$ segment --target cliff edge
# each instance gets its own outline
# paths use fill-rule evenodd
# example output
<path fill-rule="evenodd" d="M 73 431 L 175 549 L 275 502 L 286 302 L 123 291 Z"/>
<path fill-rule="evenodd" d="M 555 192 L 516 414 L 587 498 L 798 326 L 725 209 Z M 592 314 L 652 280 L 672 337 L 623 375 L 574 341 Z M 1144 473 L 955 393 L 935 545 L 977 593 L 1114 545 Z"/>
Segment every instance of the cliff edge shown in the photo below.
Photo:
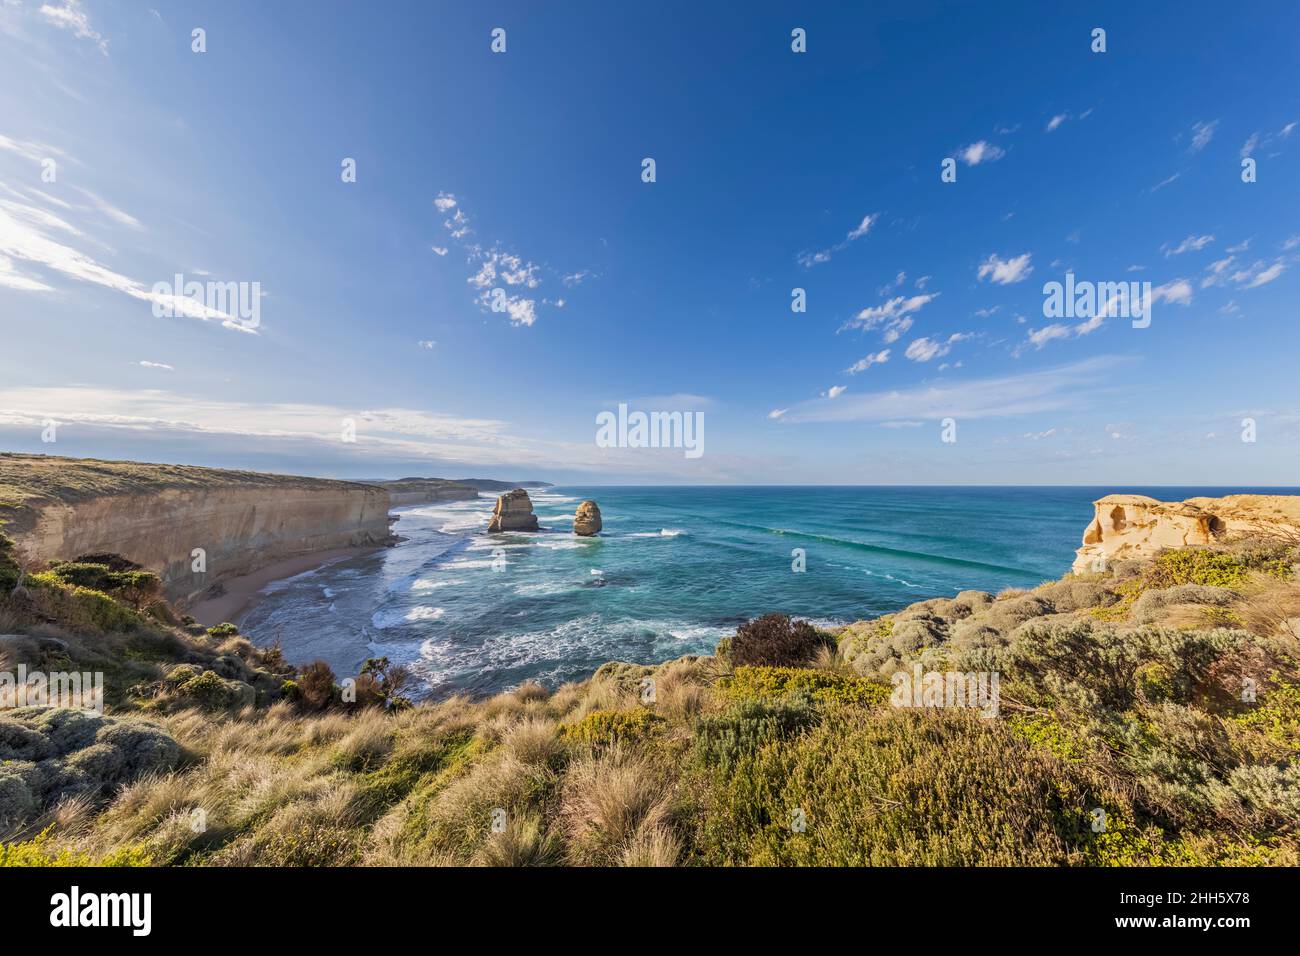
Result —
<path fill-rule="evenodd" d="M 0 527 L 14 539 L 18 556 L 32 565 L 97 553 L 117 553 L 160 575 L 169 598 L 184 603 L 222 580 L 248 574 L 275 562 L 313 552 L 352 547 L 381 546 L 389 542 L 387 489 L 351 482 L 183 466 L 64 458 L 36 455 L 0 454 Z"/>
<path fill-rule="evenodd" d="M 1085 533 L 1073 565 L 1073 572 L 1080 573 L 1103 571 L 1112 561 L 1150 558 L 1162 549 L 1204 545 L 1233 536 L 1268 535 L 1300 536 L 1300 496 L 1241 494 L 1217 498 L 1197 497 L 1180 502 L 1165 502 L 1143 495 L 1113 494 L 1094 501 L 1095 514 Z"/>

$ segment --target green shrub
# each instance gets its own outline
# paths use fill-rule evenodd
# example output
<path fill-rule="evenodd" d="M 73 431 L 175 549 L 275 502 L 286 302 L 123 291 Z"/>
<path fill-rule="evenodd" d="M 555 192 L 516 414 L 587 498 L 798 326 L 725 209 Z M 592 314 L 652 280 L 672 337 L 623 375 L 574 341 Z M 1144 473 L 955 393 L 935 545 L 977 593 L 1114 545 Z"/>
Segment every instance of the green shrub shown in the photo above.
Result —
<path fill-rule="evenodd" d="M 805 621 L 793 621 L 785 614 L 769 614 L 742 624 L 732 640 L 729 650 L 729 659 L 733 666 L 757 665 L 763 666 L 793 667 L 808 664 L 822 648 L 836 649 L 836 641 Z"/>
<path fill-rule="evenodd" d="M 56 848 L 52 846 L 51 828 L 47 828 L 31 840 L 11 843 L 0 843 L 0 867 L 123 867 L 152 865 L 145 847 L 127 847 L 98 858 L 91 852 L 66 848 Z"/>
<path fill-rule="evenodd" d="M 177 693 L 182 699 L 193 703 L 205 709 L 214 710 L 224 709 L 253 702 L 251 686 L 240 682 L 223 678 L 211 670 L 206 670 L 201 674 L 190 678 L 177 686 Z"/>
<path fill-rule="evenodd" d="M 789 739 L 817 723 L 820 717 L 809 696 L 802 691 L 775 700 L 757 699 L 742 699 L 725 714 L 702 717 L 696 724 L 693 746 L 694 759 L 700 763 L 723 768 L 734 766 L 740 759 L 764 746 Z"/>
<path fill-rule="evenodd" d="M 13 541 L 0 531 L 0 596 L 7 596 L 17 585 L 21 577 L 21 570 L 13 554 Z"/>
<path fill-rule="evenodd" d="M 73 562 L 50 562 L 49 573 L 65 584 L 105 593 L 130 604 L 137 609 L 158 599 L 162 593 L 162 581 L 156 574 L 132 566 L 116 570 L 108 560 L 115 556 L 93 556 L 105 558 L 106 563 L 92 563 L 84 559 Z"/>
<path fill-rule="evenodd" d="M 225 622 L 208 628 L 207 631 L 208 636 L 218 640 L 239 635 L 239 631 L 236 625 L 228 622 Z"/>
<path fill-rule="evenodd" d="M 1253 572 L 1284 578 L 1291 574 L 1291 561 L 1288 547 L 1275 547 L 1244 550 L 1222 550 L 1210 548 L 1184 548 L 1161 551 L 1143 576 L 1146 588 L 1163 588 L 1184 584 L 1191 584 L 1231 588 L 1241 586 Z"/>
<path fill-rule="evenodd" d="M 639 743 L 662 731 L 667 722 L 663 718 L 646 709 L 637 709 L 630 711 L 594 711 L 588 714 L 578 723 L 562 727 L 562 734 L 566 739 L 595 748 L 606 748 L 622 743 Z"/>
<path fill-rule="evenodd" d="M 737 753 L 735 760 L 696 766 L 691 862 L 704 865 L 930 866 L 1019 865 L 1058 865 L 1083 861 L 1085 834 L 1066 826 L 1063 807 L 1088 805 L 1088 797 L 1068 765 L 1033 750 L 1000 723 L 957 712 L 910 713 L 884 708 L 876 710 L 840 709 L 802 734 L 773 739 Z"/>
<path fill-rule="evenodd" d="M 856 676 L 827 671 L 802 668 L 741 666 L 720 682 L 719 688 L 724 696 L 735 700 L 781 698 L 803 693 L 818 704 L 841 704 L 861 706 L 871 706 L 887 702 L 892 691 L 889 685 Z"/>

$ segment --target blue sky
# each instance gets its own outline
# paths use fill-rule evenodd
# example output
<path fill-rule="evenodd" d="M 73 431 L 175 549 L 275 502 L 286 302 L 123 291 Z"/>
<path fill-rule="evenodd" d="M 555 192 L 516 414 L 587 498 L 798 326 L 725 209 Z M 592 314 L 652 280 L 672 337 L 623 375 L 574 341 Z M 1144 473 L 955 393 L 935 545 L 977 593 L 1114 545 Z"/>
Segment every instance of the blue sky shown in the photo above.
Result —
<path fill-rule="evenodd" d="M 765 4 L 698 4 L 176 3 L 115 0 L 0 0 L 0 448 L 358 477 L 422 474 L 622 483 L 864 483 L 1295 484 L 1300 438 L 1296 297 L 1300 263 L 1300 67 L 1294 54 L 1300 11 L 1294 3 L 1097 3 L 1061 12 L 1036 3 Z M 1044 316 L 1044 285 L 1072 271 L 1079 281 L 1152 283 L 1151 327 Z M 618 407 L 704 414 L 705 452 L 596 446 L 596 415 Z M 154 286 L 185 278 L 261 284 L 256 329 L 195 308 L 158 318 Z M 501 287 L 511 310 L 494 313 L 483 297 Z M 807 30 L 807 53 L 791 52 L 793 28 Z M 807 312 L 790 311 L 793 288 L 806 289 Z M 957 182 L 940 182 L 943 159 L 956 159 Z M 1106 29 L 1106 53 L 1091 52 L 1093 27 Z M 956 442 L 941 442 L 941 420 L 956 419 Z M 1256 160 L 1256 182 L 1242 183 L 1242 157 Z M 206 53 L 191 51 L 193 28 L 206 30 Z M 506 29 L 506 52 L 489 49 L 495 27 Z M 656 182 L 642 182 L 643 158 L 656 160 Z M 1255 442 L 1242 442 L 1242 419 L 1255 419 Z M 342 181 L 343 159 L 356 160 L 356 182 Z M 356 442 L 341 441 L 343 419 L 355 423 Z"/>

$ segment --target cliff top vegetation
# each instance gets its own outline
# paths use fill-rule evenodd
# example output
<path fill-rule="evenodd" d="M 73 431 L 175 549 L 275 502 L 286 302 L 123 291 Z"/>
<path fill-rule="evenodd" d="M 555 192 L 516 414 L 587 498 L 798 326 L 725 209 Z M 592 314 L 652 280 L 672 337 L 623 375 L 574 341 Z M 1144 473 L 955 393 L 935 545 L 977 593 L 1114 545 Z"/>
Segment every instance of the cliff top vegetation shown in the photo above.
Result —
<path fill-rule="evenodd" d="M 530 682 L 495 697 L 411 704 L 409 677 L 380 658 L 348 682 L 319 662 L 293 667 L 273 648 L 256 648 L 229 625 L 204 630 L 181 618 L 102 555 L 36 572 L 0 603 L 0 669 L 105 670 L 109 706 L 103 717 L 79 723 L 60 710 L 4 712 L 0 723 L 0 864 L 525 865 L 1148 865 L 1300 864 L 1300 586 L 1293 543 L 1247 541 L 1162 552 L 1154 558 L 996 595 L 970 590 L 820 635 L 779 615 L 750 623 L 708 657 L 686 657 L 658 665 L 606 663 L 588 680 L 549 689 Z M 929 673 L 1000 674 L 1000 710 L 994 717 L 960 706 L 897 706 L 898 677 L 920 667 Z"/>

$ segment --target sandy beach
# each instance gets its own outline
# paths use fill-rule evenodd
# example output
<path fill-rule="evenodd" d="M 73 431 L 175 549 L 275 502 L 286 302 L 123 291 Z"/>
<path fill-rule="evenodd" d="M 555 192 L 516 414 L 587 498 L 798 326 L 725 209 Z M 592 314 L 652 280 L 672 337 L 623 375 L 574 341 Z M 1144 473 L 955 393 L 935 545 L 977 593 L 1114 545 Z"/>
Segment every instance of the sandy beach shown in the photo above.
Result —
<path fill-rule="evenodd" d="M 235 623 L 262 589 L 275 582 L 342 560 L 363 555 L 381 549 L 372 547 L 356 547 L 309 553 L 275 562 L 250 574 L 223 581 L 224 593 L 219 596 L 200 600 L 188 608 L 188 612 L 199 624 L 208 627 L 227 621 Z"/>

